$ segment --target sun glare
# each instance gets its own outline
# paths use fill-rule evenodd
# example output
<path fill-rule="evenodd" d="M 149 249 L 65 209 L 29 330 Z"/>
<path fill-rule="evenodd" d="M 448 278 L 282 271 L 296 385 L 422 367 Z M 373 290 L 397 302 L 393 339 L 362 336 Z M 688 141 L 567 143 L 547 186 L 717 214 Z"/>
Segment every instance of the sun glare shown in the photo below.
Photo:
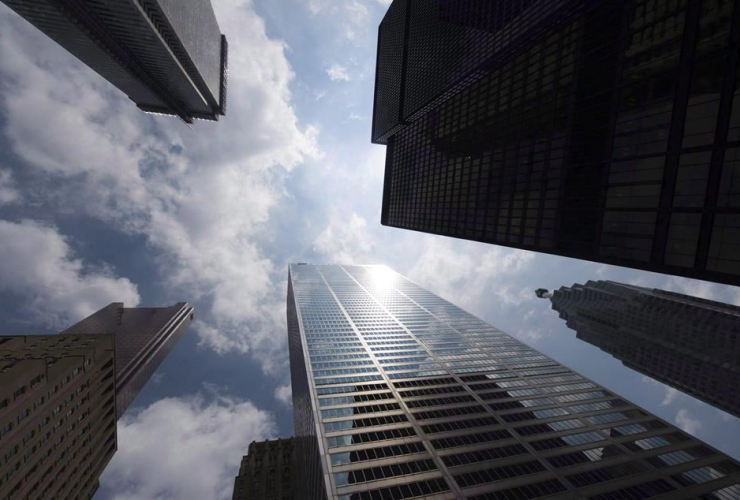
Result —
<path fill-rule="evenodd" d="M 374 286 L 380 288 L 391 288 L 396 278 L 396 273 L 386 266 L 378 265 L 379 266 L 374 266 L 369 269 L 373 285 Z"/>

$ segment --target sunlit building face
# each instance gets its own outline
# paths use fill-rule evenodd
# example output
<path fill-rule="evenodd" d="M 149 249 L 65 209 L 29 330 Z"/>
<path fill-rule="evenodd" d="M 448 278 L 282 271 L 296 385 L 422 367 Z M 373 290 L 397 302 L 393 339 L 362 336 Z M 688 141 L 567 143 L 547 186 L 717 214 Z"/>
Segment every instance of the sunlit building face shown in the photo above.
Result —
<path fill-rule="evenodd" d="M 678 429 L 383 266 L 329 266 L 291 265 L 288 294 L 288 326 L 297 456 L 303 459 L 298 472 L 299 498 L 353 500 L 384 498 L 458 499 L 538 498 L 569 499 L 673 498 L 686 492 L 701 498 L 732 498 L 740 495 L 740 465 Z"/>

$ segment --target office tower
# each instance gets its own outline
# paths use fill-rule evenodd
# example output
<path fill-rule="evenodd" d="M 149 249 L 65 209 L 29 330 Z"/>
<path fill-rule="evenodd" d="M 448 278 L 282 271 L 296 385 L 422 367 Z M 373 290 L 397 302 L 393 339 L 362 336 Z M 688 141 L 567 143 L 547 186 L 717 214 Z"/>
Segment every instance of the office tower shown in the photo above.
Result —
<path fill-rule="evenodd" d="M 228 44 L 221 32 L 209 0 L 64 0 L 2 0 L 5 4 L 123 92 L 141 109 L 147 112 L 177 116 L 189 124 L 195 119 L 216 120 L 225 113 L 226 99 Z"/>
<path fill-rule="evenodd" d="M 740 307 L 682 294 L 607 281 L 589 281 L 584 285 L 576 284 L 571 287 L 563 287 L 551 294 L 552 308 L 565 320 L 568 327 L 576 331 L 577 337 L 618 358 L 623 364 L 740 418 Z"/>
<path fill-rule="evenodd" d="M 91 498 L 98 487 L 98 479 L 116 450 L 116 437 L 114 343 L 111 335 L 45 335 L 0 337 L 0 499 Z"/>
<path fill-rule="evenodd" d="M 296 468 L 302 465 L 295 454 L 295 448 L 294 437 L 285 439 L 267 440 L 263 442 L 253 442 L 249 445 L 248 452 L 242 459 L 238 476 L 236 476 L 232 500 L 270 499 L 281 500 L 290 500 L 294 498 L 293 478 Z"/>
<path fill-rule="evenodd" d="M 594 383 L 383 266 L 289 266 L 288 325 L 297 455 L 302 461 L 297 482 L 302 488 L 297 498 L 359 500 L 382 498 L 475 499 L 550 498 L 560 500 L 586 497 L 595 500 L 634 498 L 687 499 L 737 498 L 740 493 L 740 464 L 610 391 Z"/>
<path fill-rule="evenodd" d="M 193 308 L 186 303 L 181 302 L 172 306 L 160 308 L 124 308 L 122 303 L 112 303 L 62 332 L 61 335 L 74 335 L 110 333 L 114 335 L 115 343 L 116 387 L 116 411 L 119 419 L 181 337 L 193 320 Z"/>
<path fill-rule="evenodd" d="M 497 0 L 394 0 L 382 22 L 379 31 L 372 141 L 387 146 L 381 222 L 390 226 L 740 286 L 740 68 L 738 61 L 740 30 L 740 0 Z"/>

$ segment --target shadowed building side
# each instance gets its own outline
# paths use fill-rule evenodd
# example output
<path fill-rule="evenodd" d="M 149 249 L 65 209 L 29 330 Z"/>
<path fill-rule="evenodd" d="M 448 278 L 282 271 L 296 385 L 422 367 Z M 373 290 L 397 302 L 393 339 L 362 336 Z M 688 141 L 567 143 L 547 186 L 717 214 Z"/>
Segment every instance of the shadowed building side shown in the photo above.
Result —
<path fill-rule="evenodd" d="M 76 498 L 91 499 L 98 488 L 98 480 L 117 448 L 115 398 L 114 340 L 111 334 L 97 335 L 41 335 L 0 337 L 0 499 Z"/>
<path fill-rule="evenodd" d="M 570 287 L 562 287 L 551 294 L 537 294 L 551 300 L 553 308 L 580 339 L 593 345 L 610 354 L 627 366 L 740 418 L 740 307 L 687 295 L 607 281 L 589 281 L 584 285 L 576 284 Z"/>
<path fill-rule="evenodd" d="M 182 302 L 169 307 L 157 308 L 124 308 L 122 303 L 112 303 L 85 319 L 63 331 L 60 335 L 73 335 L 109 333 L 114 335 L 116 351 L 116 384 L 117 414 L 119 418 L 135 398 L 193 321 L 193 308 L 186 303 Z"/>
<path fill-rule="evenodd" d="M 295 476 L 302 467 L 304 463 L 299 463 L 295 445 L 295 437 L 285 439 L 281 438 L 259 442 L 254 441 L 249 445 L 248 454 L 242 458 L 239 473 L 236 477 L 232 500 L 250 500 L 263 499 L 288 500 L 306 498 L 295 494 Z"/>
<path fill-rule="evenodd" d="M 216 120 L 225 113 L 228 45 L 219 28 L 209 0 L 190 0 L 186 3 L 167 0 L 1 0 L 8 6 L 84 63 L 122 91 L 144 111 L 177 116 L 189 124 L 195 119 Z"/>
<path fill-rule="evenodd" d="M 381 223 L 389 226 L 740 286 L 740 0 L 697 0 L 667 3 L 626 0 L 395 0 L 379 26 L 372 142 L 387 145 Z"/>

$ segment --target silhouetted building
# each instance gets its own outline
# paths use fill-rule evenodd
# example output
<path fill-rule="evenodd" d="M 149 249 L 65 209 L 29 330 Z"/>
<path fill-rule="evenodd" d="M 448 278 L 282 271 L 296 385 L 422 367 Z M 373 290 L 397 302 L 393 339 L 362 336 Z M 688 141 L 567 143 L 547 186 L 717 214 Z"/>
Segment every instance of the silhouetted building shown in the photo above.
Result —
<path fill-rule="evenodd" d="M 91 499 L 98 486 L 98 479 L 116 450 L 114 341 L 111 335 L 45 335 L 0 337 L 0 499 L 76 498 Z"/>
<path fill-rule="evenodd" d="M 737 40 L 740 36 L 740 0 L 644 1 L 638 0 L 394 0 L 382 22 L 379 31 L 372 141 L 388 145 L 381 221 L 385 225 L 617 265 L 740 285 L 740 71 Z"/>
<path fill-rule="evenodd" d="M 196 119 L 216 120 L 225 113 L 228 48 L 226 38 L 222 35 L 209 0 L 70 0 L 1 0 L 8 6 L 99 74 L 122 91 L 144 111 L 177 116 L 189 123 Z"/>
<path fill-rule="evenodd" d="M 610 391 L 598 385 L 383 266 L 317 266 L 290 265 L 287 312 L 296 449 L 299 459 L 296 498 L 313 499 L 327 498 L 346 500 L 422 498 L 429 499 L 570 499 L 683 498 L 726 499 L 740 497 L 740 464 Z"/>
<path fill-rule="evenodd" d="M 625 365 L 740 418 L 740 307 L 672 292 L 629 285 L 608 281 L 589 281 L 584 285 L 576 284 L 570 287 L 563 287 L 553 293 L 551 299 L 552 307 L 566 322 L 567 326 L 577 332 L 577 337 L 616 357 Z"/>
<path fill-rule="evenodd" d="M 296 468 L 301 466 L 295 453 L 295 444 L 293 438 L 279 439 L 260 442 L 253 441 L 249 446 L 248 454 L 243 457 L 238 476 L 236 476 L 232 500 L 252 500 L 263 499 L 286 500 L 298 499 L 302 497 L 294 497 L 294 480 Z"/>
<path fill-rule="evenodd" d="M 122 303 L 112 303 L 62 332 L 61 335 L 99 334 L 106 333 L 114 334 L 115 342 L 116 376 L 116 402 L 117 416 L 120 417 L 138 394 L 163 360 L 179 340 L 193 319 L 193 308 L 186 303 L 182 302 L 169 307 L 157 308 L 124 308 Z"/>

